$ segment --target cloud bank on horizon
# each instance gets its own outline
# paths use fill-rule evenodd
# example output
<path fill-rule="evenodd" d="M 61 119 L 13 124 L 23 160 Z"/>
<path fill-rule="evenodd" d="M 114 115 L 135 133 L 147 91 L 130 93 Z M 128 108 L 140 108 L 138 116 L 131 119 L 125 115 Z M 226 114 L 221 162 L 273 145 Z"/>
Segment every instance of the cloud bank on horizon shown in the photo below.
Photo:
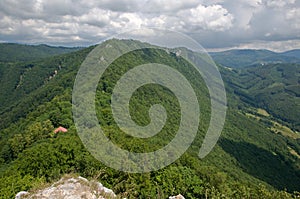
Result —
<path fill-rule="evenodd" d="M 189 35 L 205 47 L 210 49 L 243 48 L 265 48 L 277 51 L 283 51 L 300 47 L 300 0 L 187 0 L 183 1 L 177 0 L 89 0 L 82 1 L 78 0 L 25 0 L 21 1 L 15 0 L 0 0 L 0 42 L 15 42 L 36 44 L 41 43 L 56 45 L 75 46 L 79 45 L 83 46 L 95 44 L 104 39 L 118 33 L 137 28 L 146 27 L 152 27 L 163 28 L 178 31 Z"/>

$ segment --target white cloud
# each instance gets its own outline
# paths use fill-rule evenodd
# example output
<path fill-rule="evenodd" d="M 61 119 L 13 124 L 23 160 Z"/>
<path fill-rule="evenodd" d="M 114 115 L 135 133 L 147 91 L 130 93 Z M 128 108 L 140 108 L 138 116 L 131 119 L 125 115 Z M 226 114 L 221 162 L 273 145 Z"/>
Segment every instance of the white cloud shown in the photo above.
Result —
<path fill-rule="evenodd" d="M 296 0 L 268 0 L 266 3 L 267 6 L 275 8 L 281 8 L 285 6 L 290 4 L 294 4 Z"/>
<path fill-rule="evenodd" d="M 86 1 L 89 2 L 90 6 L 97 7 L 117 12 L 136 12 L 141 9 L 143 8 L 143 4 L 145 4 L 145 0 L 102 0 L 96 1 Z"/>
<path fill-rule="evenodd" d="M 143 6 L 141 9 L 142 9 L 142 12 L 155 13 L 164 13 L 172 15 L 175 13 L 176 13 L 181 10 L 189 9 L 193 8 L 197 6 L 202 2 L 198 0 L 187 0 L 183 1 L 177 0 L 170 1 L 166 0 L 148 0 Z"/>
<path fill-rule="evenodd" d="M 186 32 L 188 32 L 190 28 L 191 29 L 200 29 L 216 31 L 223 31 L 228 29 L 231 28 L 232 24 L 233 16 L 225 9 L 221 6 L 220 5 L 216 5 L 208 6 L 198 5 L 197 7 L 179 12 L 180 19 L 182 19 L 185 25 L 185 28 L 188 28 Z"/>
<path fill-rule="evenodd" d="M 287 10 L 286 16 L 286 20 L 290 22 L 288 23 L 291 23 L 291 27 L 295 29 L 295 31 L 300 32 L 300 8 L 294 8 L 292 9 L 288 11 Z M 298 36 L 300 36 L 300 33 L 298 33 Z"/>
<path fill-rule="evenodd" d="M 90 10 L 88 10 L 90 11 L 78 17 L 74 17 L 77 23 L 81 23 L 99 27 L 103 27 L 110 24 L 111 18 L 116 17 L 116 14 L 109 10 L 103 10 L 98 8 L 94 8 Z"/>
<path fill-rule="evenodd" d="M 25 0 L 21 1 L 15 0 L 0 0 L 0 40 L 4 41 L 30 43 L 43 43 L 65 45 L 89 45 L 120 32 L 136 28 L 145 27 L 157 27 L 164 28 L 186 33 L 194 38 L 206 47 L 220 47 L 239 46 L 245 43 L 253 43 L 264 46 L 264 42 L 279 42 L 300 40 L 300 1 L 292 0 L 188 0 L 184 1 L 174 0 L 90 0 L 83 1 L 79 0 Z M 282 48 L 286 48 L 282 44 Z"/>
<path fill-rule="evenodd" d="M 250 43 L 241 44 L 234 47 L 222 48 L 213 48 L 207 49 L 207 51 L 212 52 L 218 52 L 227 50 L 232 49 L 267 49 L 276 52 L 282 52 L 294 49 L 300 49 L 300 40 L 287 40 L 285 41 L 254 41 Z"/>
<path fill-rule="evenodd" d="M 260 41 L 244 44 L 239 45 L 237 48 L 246 49 L 268 49 L 277 52 L 282 52 L 297 48 L 299 49 L 300 47 L 300 40 L 288 40 L 284 41 L 270 41 L 268 42 L 264 41 Z"/>

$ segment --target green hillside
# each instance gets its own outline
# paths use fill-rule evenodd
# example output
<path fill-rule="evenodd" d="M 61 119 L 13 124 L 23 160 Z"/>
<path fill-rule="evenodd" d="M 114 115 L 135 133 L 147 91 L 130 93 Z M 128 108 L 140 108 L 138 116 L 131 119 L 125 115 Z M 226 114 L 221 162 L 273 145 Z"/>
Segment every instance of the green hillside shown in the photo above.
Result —
<path fill-rule="evenodd" d="M 55 47 L 46 45 L 26 45 L 22 44 L 6 43 L 0 43 L 0 62 L 7 62 L 26 61 L 30 61 L 42 58 L 50 57 L 50 56 L 62 54 L 76 51 L 82 48 Z"/>
<path fill-rule="evenodd" d="M 282 53 L 278 53 L 267 50 L 259 50 L 244 49 L 240 50 L 231 50 L 220 52 L 211 52 L 210 54 L 216 63 L 220 64 L 227 67 L 238 68 L 240 68 L 257 64 L 265 65 L 263 64 L 285 63 L 300 63 L 299 51 L 295 50 L 293 51 L 289 51 Z"/>
<path fill-rule="evenodd" d="M 76 173 L 82 176 L 98 180 L 123 198 L 166 198 L 171 195 L 181 194 L 188 198 L 295 198 L 299 196 L 300 166 L 299 156 L 300 152 L 300 139 L 272 131 L 273 121 L 283 126 L 297 124 L 298 120 L 285 120 L 279 115 L 270 111 L 272 116 L 263 116 L 257 109 L 255 101 L 247 96 L 248 102 L 243 97 L 242 89 L 259 95 L 259 86 L 246 80 L 242 82 L 243 78 L 251 78 L 255 70 L 249 67 L 243 71 L 220 68 L 226 87 L 229 106 L 225 125 L 221 138 L 211 153 L 202 160 L 197 157 L 205 133 L 208 127 L 211 109 L 208 91 L 204 82 L 187 61 L 177 56 L 171 48 L 168 53 L 163 50 L 149 48 L 131 52 L 118 58 L 104 74 L 98 85 L 95 104 L 98 118 L 106 134 L 114 143 L 123 148 L 135 152 L 148 151 L 162 147 L 174 137 L 180 118 L 180 107 L 173 93 L 164 87 L 152 84 L 144 86 L 135 92 L 130 103 L 133 120 L 142 126 L 149 123 L 148 111 L 150 106 L 156 103 L 162 104 L 167 110 L 168 118 L 162 131 L 153 137 L 145 139 L 134 138 L 121 132 L 113 119 L 110 103 L 112 90 L 122 74 L 137 65 L 155 62 L 171 66 L 189 79 L 198 96 L 201 113 L 198 133 L 192 145 L 184 155 L 174 163 L 163 169 L 153 172 L 141 174 L 130 174 L 109 168 L 91 156 L 78 137 L 72 117 L 72 90 L 77 72 L 82 62 L 93 46 L 73 53 L 48 57 L 37 61 L 20 62 L 7 65 L 0 65 L 0 87 L 5 90 L 0 97 L 0 144 L 0 198 L 13 198 L 18 191 L 40 188 L 67 173 Z M 132 41 L 109 40 L 102 44 L 103 48 L 109 45 L 114 49 L 126 48 L 130 45 L 147 47 L 148 44 Z M 53 130 L 59 126 L 67 127 L 69 132 L 54 134 Z M 286 83 L 282 76 L 276 75 L 275 81 Z M 244 82 L 248 83 L 249 89 L 242 87 Z M 275 72 L 281 66 L 274 65 Z M 286 85 L 295 84 L 294 79 Z M 300 98 L 295 94 L 295 101 Z M 285 107 L 282 103 L 279 107 Z"/>
<path fill-rule="evenodd" d="M 295 57 L 299 58 L 300 56 L 300 50 L 299 49 L 296 49 L 288 51 L 282 53 L 283 55 L 288 56 Z"/>
<path fill-rule="evenodd" d="M 91 49 L 92 48 L 86 48 L 86 49 L 68 54 L 53 56 L 43 60 L 11 63 L 0 63 L 0 86 L 1 90 L 0 101 L 1 99 L 0 108 L 0 127 L 7 126 L 9 123 L 14 122 L 23 117 L 29 112 L 33 110 L 36 106 L 52 99 L 56 95 L 63 91 L 67 87 L 71 88 L 74 77 L 80 64 Z"/>
<path fill-rule="evenodd" d="M 250 104 L 255 107 L 264 109 L 277 119 L 284 123 L 296 131 L 300 131 L 300 120 L 299 122 L 300 114 L 300 84 L 299 86 L 300 78 L 300 64 L 269 64 L 264 66 L 256 65 L 250 67 L 246 67 L 242 69 L 236 69 L 228 71 L 224 74 L 227 81 L 230 86 L 239 97 L 243 101 Z"/>

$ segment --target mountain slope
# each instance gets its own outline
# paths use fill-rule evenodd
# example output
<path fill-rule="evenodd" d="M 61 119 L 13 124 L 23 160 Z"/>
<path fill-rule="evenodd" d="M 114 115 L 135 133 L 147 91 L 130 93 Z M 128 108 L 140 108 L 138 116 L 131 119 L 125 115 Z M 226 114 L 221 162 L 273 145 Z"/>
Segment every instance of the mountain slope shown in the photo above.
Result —
<path fill-rule="evenodd" d="M 227 81 L 234 90 L 235 93 L 245 102 L 249 103 L 255 107 L 265 109 L 273 116 L 282 121 L 295 130 L 300 131 L 300 125 L 299 121 L 300 115 L 299 111 L 300 107 L 300 64 L 268 64 L 263 66 L 259 65 L 231 70 L 224 74 Z"/>
<path fill-rule="evenodd" d="M 80 48 L 56 47 L 49 46 L 47 45 L 26 45 L 22 44 L 6 43 L 0 43 L 0 62 L 5 62 L 26 61 L 30 61 L 43 58 L 50 57 L 50 56 L 62 54 L 76 51 L 82 49 Z"/>
<path fill-rule="evenodd" d="M 50 100 L 56 95 L 64 90 L 67 86 L 72 88 L 72 83 L 71 79 L 74 79 L 77 70 L 80 64 L 84 59 L 87 54 L 92 48 L 87 48 L 80 51 L 70 54 L 54 56 L 52 57 L 37 61 L 20 62 L 12 63 L 4 63 L 0 64 L 0 86 L 1 90 L 0 101 L 0 126 L 6 125 L 10 122 L 17 121 L 20 117 L 24 117 L 28 112 L 33 110 L 37 105 Z"/>
<path fill-rule="evenodd" d="M 230 50 L 222 52 L 211 52 L 210 54 L 216 63 L 220 64 L 227 67 L 238 68 L 254 65 L 261 64 L 282 63 L 300 63 L 300 58 L 297 53 L 299 51 L 294 51 L 283 53 L 276 53 L 271 51 L 265 50 L 257 50 L 244 49 L 240 50 Z"/>
<path fill-rule="evenodd" d="M 178 127 L 180 108 L 173 94 L 167 89 L 153 85 L 146 86 L 138 90 L 134 95 L 130 104 L 134 121 L 141 125 L 149 123 L 148 111 L 151 104 L 159 103 L 166 107 L 169 118 L 162 132 L 153 138 L 144 140 L 130 137 L 120 131 L 114 122 L 110 105 L 111 92 L 118 78 L 126 71 L 134 66 L 154 61 L 172 66 L 183 73 L 197 90 L 200 103 L 201 113 L 200 119 L 201 123 L 197 136 L 189 150 L 174 163 L 167 167 L 155 172 L 140 174 L 130 174 L 114 170 L 109 168 L 93 158 L 83 145 L 77 134 L 72 117 L 72 89 L 76 74 L 81 63 L 93 47 L 78 52 L 45 59 L 38 62 L 37 72 L 46 67 L 48 63 L 60 63 L 62 67 L 56 76 L 36 87 L 31 87 L 31 92 L 18 98 L 16 104 L 8 109 L 2 109 L 1 117 L 0 136 L 0 198 L 10 198 L 14 196 L 14 192 L 35 188 L 59 178 L 66 173 L 77 173 L 85 177 L 94 178 L 103 182 L 104 186 L 112 188 L 118 196 L 130 198 L 165 198 L 171 195 L 183 194 L 187 198 L 223 197 L 228 198 L 292 198 L 291 194 L 277 190 L 299 191 L 300 171 L 299 159 L 296 154 L 300 154 L 299 140 L 272 132 L 264 120 L 258 120 L 242 111 L 238 107 L 256 109 L 238 98 L 241 96 L 234 93 L 234 87 L 227 82 L 229 108 L 227 118 L 222 136 L 212 152 L 202 160 L 198 158 L 198 152 L 209 123 L 210 107 L 208 91 L 201 77 L 195 75 L 190 64 L 175 54 L 160 50 L 146 49 L 133 52 L 121 57 L 113 63 L 99 82 L 96 98 L 97 111 L 98 117 L 106 135 L 117 145 L 127 150 L 139 152 L 159 148 L 164 145 L 173 137 Z M 123 48 L 133 45 L 145 47 L 149 45 L 135 41 L 125 41 L 111 40 L 101 44 L 104 48 L 109 45 L 116 49 Z M 53 130 L 60 125 L 68 128 L 68 132 L 55 134 Z M 235 74 L 228 69 L 220 68 L 223 74 Z M 7 75 L 3 73 L 0 80 Z M 11 87 L 7 90 L 16 88 Z"/>
<path fill-rule="evenodd" d="M 294 49 L 296 50 L 292 50 L 281 53 L 283 55 L 288 56 L 295 57 L 299 58 L 300 56 L 300 50 L 298 49 Z"/>

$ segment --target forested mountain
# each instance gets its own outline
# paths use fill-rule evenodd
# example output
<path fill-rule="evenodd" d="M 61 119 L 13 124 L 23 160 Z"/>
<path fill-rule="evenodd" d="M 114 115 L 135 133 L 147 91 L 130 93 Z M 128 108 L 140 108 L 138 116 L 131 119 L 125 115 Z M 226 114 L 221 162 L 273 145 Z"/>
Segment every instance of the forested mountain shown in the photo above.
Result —
<path fill-rule="evenodd" d="M 234 93 L 243 101 L 255 107 L 265 109 L 273 116 L 293 129 L 299 132 L 300 128 L 299 117 L 300 119 L 300 86 L 299 82 L 300 72 L 300 64 L 268 64 L 266 65 L 257 65 L 241 68 L 243 69 L 234 69 L 229 71 L 231 72 L 224 73 L 224 78 L 233 90 L 234 88 Z"/>
<path fill-rule="evenodd" d="M 210 55 L 211 55 L 215 62 L 227 67 L 237 68 L 241 68 L 242 67 L 260 64 L 262 65 L 266 64 L 285 63 L 300 63 L 300 61 L 299 50 L 287 51 L 288 52 L 278 53 L 267 50 L 259 50 L 243 49 L 241 50 L 231 50 L 220 52 L 211 52 Z"/>
<path fill-rule="evenodd" d="M 61 82 L 68 84 L 69 89 L 73 86 L 70 78 L 75 78 L 76 71 L 86 55 L 87 55 L 91 48 L 87 48 L 80 51 L 69 54 L 58 55 L 41 60 L 36 60 L 24 62 L 4 63 L 0 63 L 0 86 L 1 90 L 0 101 L 1 99 L 0 108 L 1 117 L 0 126 L 9 124 L 7 122 L 15 121 L 24 116 L 29 110 L 33 110 L 35 106 L 51 99 L 60 92 L 62 92 L 66 87 Z M 60 78 L 63 74 L 64 78 Z"/>
<path fill-rule="evenodd" d="M 299 64 L 275 64 L 259 65 L 237 69 L 233 69 L 221 66 L 219 68 L 226 86 L 228 106 L 226 122 L 220 139 L 211 153 L 203 159 L 199 159 L 198 153 L 208 126 L 210 117 L 210 104 L 208 91 L 201 76 L 197 76 L 188 62 L 175 54 L 175 50 L 169 49 L 168 51 L 148 48 L 131 52 L 117 59 L 105 73 L 98 85 L 95 102 L 98 118 L 105 133 L 116 145 L 130 151 L 137 152 L 160 148 L 165 145 L 174 137 L 180 121 L 180 106 L 173 93 L 161 86 L 148 85 L 138 89 L 131 99 L 130 108 L 134 121 L 142 126 L 150 123 L 148 113 L 150 105 L 160 103 L 166 108 L 168 116 L 166 124 L 160 133 L 151 138 L 143 139 L 134 138 L 123 133 L 114 121 L 110 104 L 112 91 L 122 74 L 135 66 L 153 61 L 170 66 L 179 71 L 191 80 L 191 84 L 197 91 L 201 113 L 198 133 L 192 145 L 184 155 L 174 163 L 163 169 L 154 172 L 139 174 L 131 174 L 114 170 L 93 158 L 83 145 L 77 134 L 72 117 L 72 90 L 77 72 L 83 60 L 94 47 L 90 47 L 67 54 L 51 56 L 38 60 L 28 60 L 0 64 L 0 83 L 1 89 L 0 104 L 0 198 L 13 198 L 18 191 L 38 188 L 68 173 L 75 173 L 85 177 L 101 181 L 103 185 L 110 188 L 120 197 L 135 198 L 167 198 L 167 196 L 181 194 L 188 198 L 291 198 L 299 196 L 300 166 L 300 136 L 296 131 L 299 127 L 298 109 L 299 105 Z M 146 47 L 150 45 L 136 41 L 110 40 L 100 44 L 103 48 L 110 46 L 107 51 L 111 48 L 127 48 L 131 45 Z M 54 129 L 60 126 L 67 128 L 67 133 L 54 133 Z M 191 52 L 182 48 L 182 53 Z"/>
<path fill-rule="evenodd" d="M 45 45 L 26 45 L 22 44 L 6 43 L 0 43 L 0 62 L 6 62 L 27 61 L 31 61 L 42 58 L 50 57 L 50 56 L 62 54 L 76 51 L 80 49 L 79 47 L 75 48 L 61 47 L 56 47 Z"/>
<path fill-rule="evenodd" d="M 295 57 L 299 58 L 300 56 L 300 50 L 298 49 L 294 49 L 296 50 L 292 50 L 281 53 L 283 55 L 288 56 Z"/>

